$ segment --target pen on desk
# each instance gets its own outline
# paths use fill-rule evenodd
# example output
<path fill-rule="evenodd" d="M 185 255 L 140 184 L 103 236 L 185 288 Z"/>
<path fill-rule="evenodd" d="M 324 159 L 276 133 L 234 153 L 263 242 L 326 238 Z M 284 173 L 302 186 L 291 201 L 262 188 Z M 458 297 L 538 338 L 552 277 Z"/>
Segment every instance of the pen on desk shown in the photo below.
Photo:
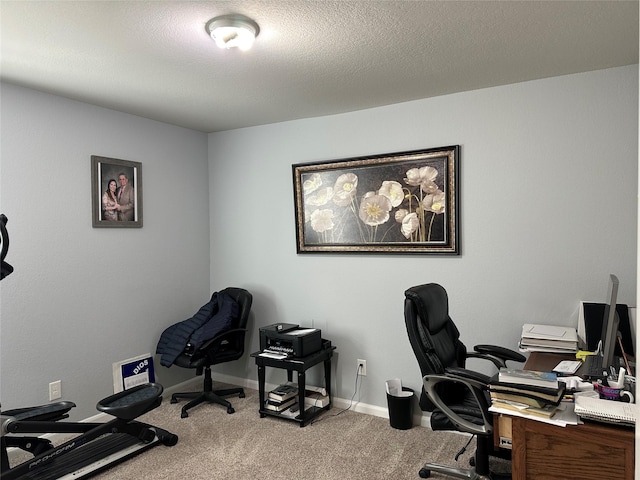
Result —
<path fill-rule="evenodd" d="M 633 376 L 633 373 L 630 367 L 629 363 L 628 358 L 622 344 L 622 335 L 620 331 L 618 331 L 617 334 L 617 341 L 619 345 L 625 365 L 626 366 L 626 370 L 630 376 Z"/>

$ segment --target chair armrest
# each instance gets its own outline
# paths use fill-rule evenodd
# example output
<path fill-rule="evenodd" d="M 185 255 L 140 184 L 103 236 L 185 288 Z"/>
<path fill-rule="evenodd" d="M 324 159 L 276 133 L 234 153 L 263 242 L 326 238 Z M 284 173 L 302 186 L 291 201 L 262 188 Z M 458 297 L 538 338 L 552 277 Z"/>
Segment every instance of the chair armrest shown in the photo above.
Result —
<path fill-rule="evenodd" d="M 467 358 L 478 358 L 491 361 L 497 368 L 506 367 L 506 362 L 509 360 L 519 362 L 525 362 L 526 358 L 521 354 L 510 349 L 498 346 L 482 344 L 474 346 L 474 352 L 467 352 Z"/>
<path fill-rule="evenodd" d="M 444 373 L 453 377 L 459 377 L 466 380 L 473 381 L 477 383 L 478 388 L 485 390 L 491 379 L 491 377 L 482 373 L 463 368 L 457 367 L 447 367 Z"/>
<path fill-rule="evenodd" d="M 248 329 L 235 328 L 237 329 L 231 329 L 220 333 L 214 337 L 208 340 L 203 344 L 199 347 L 198 351 L 205 351 L 215 343 L 217 344 L 221 344 L 225 341 L 230 341 L 238 336 L 242 337 L 239 339 L 242 340 Z"/>
<path fill-rule="evenodd" d="M 469 370 L 458 368 L 448 370 L 445 374 L 428 374 L 423 377 L 423 385 L 428 396 L 435 406 L 449 418 L 459 430 L 474 434 L 486 436 L 493 432 L 492 419 L 492 415 L 488 411 L 489 406 L 484 391 L 487 387 L 487 382 L 483 379 L 476 378 L 478 375 L 489 378 L 481 374 Z M 436 390 L 436 385 L 442 383 L 453 383 L 462 384 L 470 390 L 482 415 L 483 424 L 481 425 L 472 422 L 465 419 L 449 408 L 440 396 Z"/>

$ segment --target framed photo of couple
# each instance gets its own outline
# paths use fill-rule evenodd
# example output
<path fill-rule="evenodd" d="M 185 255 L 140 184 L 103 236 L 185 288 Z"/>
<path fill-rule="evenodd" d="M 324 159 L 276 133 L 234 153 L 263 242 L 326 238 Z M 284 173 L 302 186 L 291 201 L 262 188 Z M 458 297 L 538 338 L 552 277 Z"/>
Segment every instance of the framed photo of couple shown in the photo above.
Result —
<path fill-rule="evenodd" d="M 92 223 L 94 228 L 142 228 L 142 168 L 141 163 L 112 158 L 97 156 L 91 156 L 92 206 Z"/>

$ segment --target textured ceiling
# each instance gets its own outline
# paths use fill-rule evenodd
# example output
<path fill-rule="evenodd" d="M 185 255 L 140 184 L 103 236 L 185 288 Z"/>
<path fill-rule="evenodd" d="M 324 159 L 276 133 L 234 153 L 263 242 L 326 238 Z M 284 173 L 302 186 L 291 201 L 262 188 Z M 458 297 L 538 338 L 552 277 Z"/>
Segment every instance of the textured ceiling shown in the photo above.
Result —
<path fill-rule="evenodd" d="M 274 1 L 4 1 L 0 1 L 0 76 L 2 80 L 137 115 L 206 132 L 333 114 L 492 86 L 638 63 L 638 1 L 611 1 Z M 247 52 L 219 50 L 204 30 L 206 22 L 214 16 L 236 12 L 249 16 L 262 28 L 253 49 Z"/>

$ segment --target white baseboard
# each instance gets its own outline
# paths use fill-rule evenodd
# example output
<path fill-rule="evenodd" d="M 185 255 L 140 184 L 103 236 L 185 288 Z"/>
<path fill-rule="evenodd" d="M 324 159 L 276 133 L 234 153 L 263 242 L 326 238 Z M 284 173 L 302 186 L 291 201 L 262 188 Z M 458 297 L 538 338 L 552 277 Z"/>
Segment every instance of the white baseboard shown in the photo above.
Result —
<path fill-rule="evenodd" d="M 386 408 L 361 402 L 351 403 L 351 410 L 361 413 L 383 418 L 389 418 L 388 409 Z M 215 373 L 215 381 L 236 385 L 254 390 L 258 390 L 258 381 L 223 374 Z M 163 394 L 165 401 L 174 393 L 182 391 L 188 391 L 202 384 L 202 376 L 197 376 L 188 380 L 164 389 Z M 425 427 L 430 428 L 430 417 L 428 413 L 419 412 L 418 414 L 413 416 L 413 426 L 419 425 Z M 113 419 L 111 415 L 101 412 L 80 421 L 87 422 L 103 423 Z M 351 400 L 333 396 L 332 401 L 333 405 L 337 408 L 345 408 L 349 407 Z M 68 434 L 49 433 L 41 436 L 53 441 L 57 438 Z M 276 384 L 266 383 L 264 388 L 268 391 L 273 389 L 279 385 Z"/>
<path fill-rule="evenodd" d="M 255 390 L 258 390 L 258 381 L 219 373 L 214 373 L 215 381 L 225 383 Z M 389 418 L 388 410 L 387 408 L 360 402 L 356 402 L 351 405 L 351 410 L 362 413 L 382 418 Z M 202 377 L 198 376 L 164 389 L 163 394 L 163 398 L 167 399 L 174 393 L 181 391 L 188 391 L 195 387 L 201 386 L 202 381 Z M 413 425 L 419 425 L 425 427 L 430 428 L 430 413 L 421 411 L 413 415 Z M 348 408 L 352 400 L 333 396 L 332 401 L 333 405 L 337 408 Z M 99 413 L 82 421 L 85 422 L 103 422 L 109 420 L 111 416 L 104 413 Z M 265 390 L 271 390 L 278 386 L 278 384 L 266 383 Z"/>

